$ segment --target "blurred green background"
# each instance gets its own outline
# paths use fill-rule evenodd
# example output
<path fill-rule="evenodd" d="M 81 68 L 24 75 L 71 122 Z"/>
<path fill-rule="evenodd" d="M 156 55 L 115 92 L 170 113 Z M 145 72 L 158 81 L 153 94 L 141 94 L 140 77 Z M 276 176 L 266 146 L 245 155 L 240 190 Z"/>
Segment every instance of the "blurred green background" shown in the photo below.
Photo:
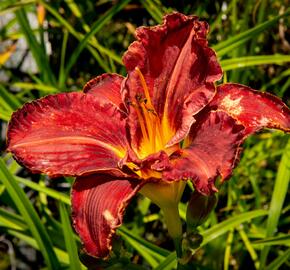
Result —
<path fill-rule="evenodd" d="M 289 0 L 247 0 L 201 1 L 121 0 L 111 1 L 67 0 L 63 1 L 23 0 L 0 0 L 0 123 L 1 139 L 0 180 L 0 269 L 174 269 L 176 265 L 174 247 L 162 222 L 163 218 L 157 207 L 141 196 L 133 200 L 127 210 L 124 224 L 118 231 L 119 238 L 112 258 L 105 262 L 88 257 L 81 251 L 79 238 L 72 231 L 70 219 L 70 188 L 73 178 L 50 179 L 46 176 L 34 175 L 21 167 L 5 151 L 6 128 L 12 112 L 26 102 L 54 93 L 80 90 L 89 79 L 106 72 L 115 72 L 126 75 L 121 59 L 122 55 L 134 38 L 135 28 L 142 25 L 155 25 L 162 22 L 162 15 L 175 11 L 197 15 L 210 24 L 209 43 L 216 51 L 224 71 L 223 81 L 238 82 L 279 96 L 289 107 L 290 65 L 290 38 Z M 290 176 L 290 145 L 289 136 L 277 131 L 266 130 L 246 140 L 240 163 L 231 179 L 220 188 L 218 205 L 206 223 L 198 229 L 204 238 L 201 249 L 193 250 L 193 257 L 185 269 L 290 269 L 290 215 L 288 183 Z M 186 205 L 191 189 L 187 187 L 180 206 L 180 213 L 184 220 Z"/>

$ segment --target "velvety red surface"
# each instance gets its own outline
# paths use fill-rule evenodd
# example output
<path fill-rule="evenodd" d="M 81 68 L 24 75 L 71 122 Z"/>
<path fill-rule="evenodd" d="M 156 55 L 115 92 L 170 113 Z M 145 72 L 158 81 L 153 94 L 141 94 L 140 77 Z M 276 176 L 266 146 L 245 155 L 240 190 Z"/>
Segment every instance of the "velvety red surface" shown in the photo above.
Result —
<path fill-rule="evenodd" d="M 140 69 L 146 81 L 150 94 L 153 105 L 160 119 L 164 117 L 168 119 L 171 128 L 175 131 L 175 135 L 168 144 L 174 144 L 183 138 L 189 130 L 190 126 L 193 121 L 192 116 L 204 107 L 214 95 L 214 90 L 213 83 L 222 77 L 222 71 L 214 51 L 207 46 L 206 36 L 208 32 L 208 23 L 197 20 L 197 17 L 184 15 L 179 13 L 174 13 L 164 17 L 164 24 L 154 27 L 141 27 L 136 30 L 137 41 L 133 42 L 129 47 L 128 51 L 123 55 L 123 61 L 129 74 L 123 91 L 126 99 L 134 103 L 136 95 L 144 96 L 142 87 L 138 75 L 135 70 L 136 66 Z M 129 115 L 132 140 L 133 144 L 138 146 L 141 136 L 140 126 L 137 120 L 135 111 L 131 110 Z"/>
<path fill-rule="evenodd" d="M 25 166 L 34 172 L 42 172 L 52 176 L 61 175 L 70 175 L 74 176 L 102 170 L 117 170 L 117 165 L 121 157 L 116 154 L 115 150 L 119 151 L 123 151 L 122 155 L 126 154 L 126 149 L 128 148 L 125 131 L 125 121 L 121 119 L 121 115 L 114 106 L 108 103 L 100 105 L 97 97 L 80 93 L 66 93 L 49 96 L 27 104 L 20 110 L 14 113 L 8 127 L 8 150 L 12 152 L 16 159 Z"/>
<path fill-rule="evenodd" d="M 274 128 L 286 131 L 290 131 L 290 110 L 280 99 L 273 95 L 255 90 L 243 85 L 227 83 L 229 84 L 220 85 L 217 90 L 217 93 L 210 104 L 211 107 L 219 110 L 223 110 L 236 119 L 246 128 L 246 134 L 252 133 L 262 128 Z"/>
<path fill-rule="evenodd" d="M 130 200 L 138 191 L 140 184 L 137 180 L 115 179 L 111 178 L 106 175 L 97 174 L 85 177 L 80 177 L 76 179 L 72 191 L 72 214 L 75 228 L 80 236 L 82 241 L 85 246 L 87 252 L 92 255 L 99 257 L 107 257 L 112 247 L 112 238 L 115 232 L 116 228 L 120 226 L 122 222 L 125 209 Z"/>
<path fill-rule="evenodd" d="M 121 85 L 124 79 L 124 77 L 120 75 L 116 74 L 103 74 L 101 75 L 96 77 L 87 82 L 83 89 L 84 93 L 92 94 L 98 97 L 99 102 L 102 103 L 111 103 L 113 104 L 120 109 L 123 110 L 125 109 L 123 103 L 121 96 Z"/>
<path fill-rule="evenodd" d="M 180 156 L 177 158 L 172 160 L 173 165 L 171 170 L 164 172 L 163 176 L 166 179 L 192 179 L 195 188 L 201 193 L 206 195 L 218 190 L 214 187 L 214 183 L 217 177 L 221 176 L 223 180 L 229 177 L 236 162 L 235 161 L 238 156 L 240 143 L 242 142 L 244 127 L 240 125 L 230 116 L 223 112 L 211 112 L 202 116 L 196 124 L 191 129 L 188 142 L 189 145 L 184 149 L 180 151 Z"/>

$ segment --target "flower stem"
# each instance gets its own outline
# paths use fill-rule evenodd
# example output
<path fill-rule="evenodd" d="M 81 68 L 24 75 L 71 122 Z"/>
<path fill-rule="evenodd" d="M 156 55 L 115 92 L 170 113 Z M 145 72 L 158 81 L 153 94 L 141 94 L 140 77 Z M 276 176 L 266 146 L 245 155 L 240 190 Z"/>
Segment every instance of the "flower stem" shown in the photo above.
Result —
<path fill-rule="evenodd" d="M 186 183 L 185 181 L 178 181 L 171 183 L 146 183 L 140 191 L 140 193 L 149 198 L 157 205 L 158 205 L 163 213 L 165 223 L 167 227 L 169 234 L 173 240 L 176 250 L 177 257 L 180 258 L 182 257 L 182 249 L 181 245 L 182 235 L 182 223 L 180 218 L 178 206 L 179 202 L 184 190 Z"/>
<path fill-rule="evenodd" d="M 178 205 L 173 205 L 170 207 L 162 208 L 163 213 L 164 217 L 165 223 L 167 226 L 168 232 L 171 237 L 172 237 L 175 247 L 177 258 L 177 269 L 182 269 L 178 259 L 182 258 L 182 248 L 181 244 L 182 236 L 182 224 L 180 218 L 178 207 Z"/>
<path fill-rule="evenodd" d="M 177 259 L 181 258 L 182 256 L 182 252 L 181 241 L 181 237 L 177 237 L 179 238 L 175 238 L 173 239 L 176 251 Z"/>
<path fill-rule="evenodd" d="M 174 244 L 176 253 L 177 261 L 177 269 L 182 269 L 182 267 L 179 262 L 179 259 L 182 258 L 182 249 L 181 245 L 182 235 L 182 225 L 179 214 L 178 205 L 171 205 L 171 207 L 161 208 L 163 213 L 165 223 L 167 227 L 169 235 L 171 236 Z"/>
<path fill-rule="evenodd" d="M 178 207 L 177 203 L 176 205 L 172 205 L 168 207 L 163 207 L 161 208 L 163 213 L 165 223 L 167 227 L 169 235 L 174 239 L 181 239 L 182 233 L 182 224 L 180 218 Z"/>

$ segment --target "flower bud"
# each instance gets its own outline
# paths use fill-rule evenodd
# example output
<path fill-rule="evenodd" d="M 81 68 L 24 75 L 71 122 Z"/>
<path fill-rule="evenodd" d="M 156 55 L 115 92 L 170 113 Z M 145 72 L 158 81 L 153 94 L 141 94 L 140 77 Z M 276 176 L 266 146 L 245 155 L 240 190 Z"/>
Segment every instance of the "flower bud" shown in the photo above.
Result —
<path fill-rule="evenodd" d="M 199 226 L 205 222 L 209 216 L 210 212 L 213 210 L 216 205 L 217 201 L 217 198 L 215 194 L 209 195 L 210 196 L 205 196 L 196 191 L 195 190 L 192 194 L 187 207 L 187 211 L 186 216 L 187 224 L 190 229 L 194 228 L 194 229 L 198 226 Z"/>

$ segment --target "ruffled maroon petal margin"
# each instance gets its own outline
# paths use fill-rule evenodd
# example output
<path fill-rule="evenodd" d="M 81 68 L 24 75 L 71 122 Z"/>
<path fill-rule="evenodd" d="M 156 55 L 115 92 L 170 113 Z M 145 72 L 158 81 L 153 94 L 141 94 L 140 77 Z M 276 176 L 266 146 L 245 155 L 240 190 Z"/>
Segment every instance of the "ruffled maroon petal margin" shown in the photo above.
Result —
<path fill-rule="evenodd" d="M 254 90 L 244 85 L 228 83 L 218 87 L 216 95 L 210 104 L 210 109 L 222 110 L 226 112 L 247 128 L 244 135 L 248 135 L 264 127 L 279 129 L 290 132 L 290 110 L 280 99 L 268 93 L 265 93 Z"/>
<path fill-rule="evenodd" d="M 123 104 L 121 96 L 121 86 L 124 79 L 124 77 L 120 75 L 116 74 L 110 74 L 106 73 L 96 77 L 87 82 L 83 89 L 84 92 L 86 93 L 95 95 L 101 103 L 111 103 L 122 110 L 126 110 Z"/>
<path fill-rule="evenodd" d="M 140 188 L 140 182 L 136 180 L 125 180 L 111 179 L 110 176 L 104 175 L 92 175 L 85 177 L 78 177 L 76 180 L 72 190 L 72 214 L 74 226 L 84 245 L 85 249 L 90 255 L 101 258 L 107 257 L 112 247 L 112 238 L 116 229 L 121 225 L 125 209 L 132 197 L 137 193 Z"/>
<path fill-rule="evenodd" d="M 123 61 L 128 72 L 128 76 L 123 93 L 125 100 L 134 102 L 136 96 L 145 96 L 138 72 L 134 69 L 138 67 L 142 73 L 148 86 L 152 102 L 159 117 L 163 122 L 167 121 L 172 131 L 172 135 L 177 134 L 170 140 L 169 144 L 173 144 L 183 139 L 188 132 L 193 121 L 192 116 L 203 108 L 211 99 L 215 92 L 214 82 L 220 79 L 222 75 L 222 70 L 217 60 L 215 52 L 207 46 L 206 36 L 209 30 L 207 22 L 199 21 L 197 17 L 184 15 L 179 13 L 174 13 L 164 17 L 164 24 L 153 27 L 141 27 L 136 30 L 137 41 L 133 42 L 126 53 L 124 54 Z M 138 146 L 140 137 L 138 131 L 139 127 L 137 122 L 134 110 L 129 115 L 131 119 L 130 123 L 132 139 L 133 144 Z"/>
<path fill-rule="evenodd" d="M 33 172 L 42 172 L 52 176 L 63 175 L 80 175 L 93 172 L 100 170 L 104 171 L 116 169 L 116 174 L 118 171 L 118 163 L 120 159 L 124 157 L 128 148 L 125 129 L 125 121 L 122 119 L 121 114 L 112 104 L 100 104 L 97 97 L 80 93 L 63 93 L 46 97 L 25 105 L 21 109 L 14 113 L 8 127 L 7 141 L 8 149 L 13 154 L 17 161 L 25 166 Z"/>
<path fill-rule="evenodd" d="M 210 112 L 202 116 L 192 128 L 190 133 L 188 146 L 182 150 L 179 156 L 172 160 L 173 168 L 169 171 L 165 171 L 163 174 L 163 178 L 167 180 L 184 179 L 191 179 L 197 191 L 205 195 L 208 195 L 213 192 L 217 191 L 214 185 L 216 178 L 221 175 L 223 181 L 230 176 L 235 165 L 240 151 L 239 147 L 242 141 L 244 128 L 243 126 L 237 124 L 234 119 L 224 112 Z"/>

